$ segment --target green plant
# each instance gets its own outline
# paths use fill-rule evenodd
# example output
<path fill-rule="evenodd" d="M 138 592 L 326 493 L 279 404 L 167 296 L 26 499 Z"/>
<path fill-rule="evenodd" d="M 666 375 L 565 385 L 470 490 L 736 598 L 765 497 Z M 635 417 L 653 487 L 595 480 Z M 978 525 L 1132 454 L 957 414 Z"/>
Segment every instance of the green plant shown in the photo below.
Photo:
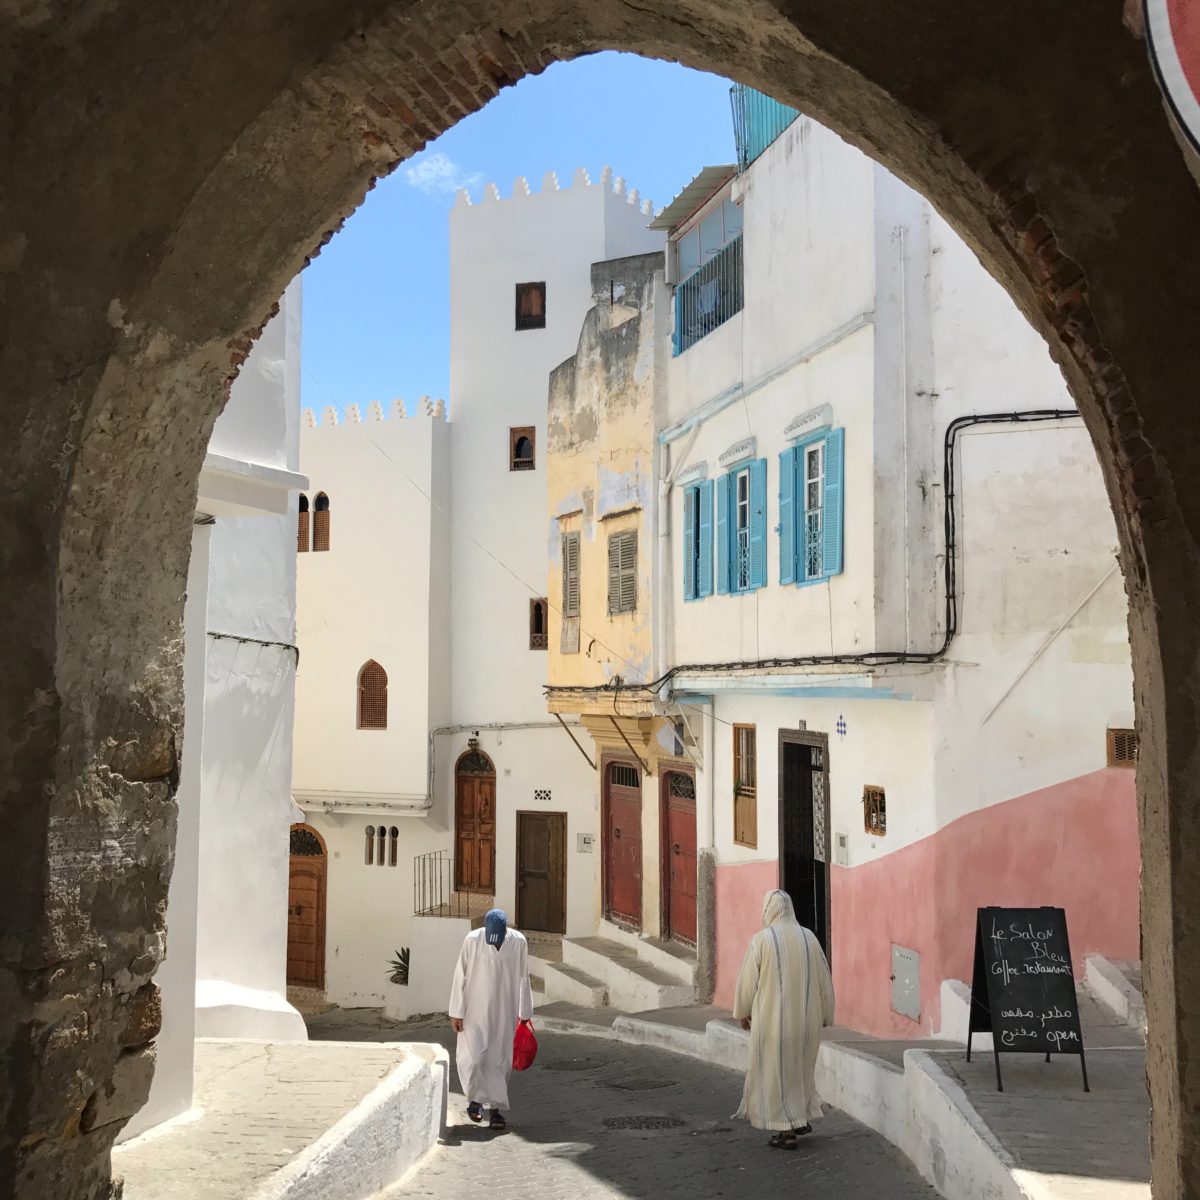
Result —
<path fill-rule="evenodd" d="M 388 969 L 390 981 L 401 986 L 407 986 L 409 981 L 410 948 L 401 948 L 388 963 Z"/>

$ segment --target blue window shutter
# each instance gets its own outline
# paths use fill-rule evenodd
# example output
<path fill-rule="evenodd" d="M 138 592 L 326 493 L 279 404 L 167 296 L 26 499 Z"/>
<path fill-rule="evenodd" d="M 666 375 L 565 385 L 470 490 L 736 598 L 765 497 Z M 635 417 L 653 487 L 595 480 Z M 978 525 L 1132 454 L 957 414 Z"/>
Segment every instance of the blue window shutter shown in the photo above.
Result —
<path fill-rule="evenodd" d="M 716 497 L 716 559 L 717 569 L 716 590 L 720 595 L 730 592 L 730 570 L 731 556 L 730 538 L 731 534 L 730 511 L 730 476 L 726 474 L 717 478 Z"/>
<path fill-rule="evenodd" d="M 765 586 L 767 581 L 767 565 L 766 561 L 767 547 L 767 459 L 759 459 L 750 463 L 750 559 L 749 586 L 753 589 Z"/>
<path fill-rule="evenodd" d="M 682 350 L 682 289 L 676 288 L 674 299 L 674 325 L 672 335 L 672 350 L 673 356 L 678 356 Z"/>
<path fill-rule="evenodd" d="M 712 526 L 713 484 L 712 480 L 705 480 L 699 486 L 699 573 L 697 593 L 699 597 L 711 596 L 713 592 L 713 530 Z"/>
<path fill-rule="evenodd" d="M 779 499 L 780 511 L 779 534 L 779 580 L 781 584 L 793 583 L 795 579 L 796 555 L 796 528 L 795 507 L 797 451 L 793 446 L 779 455 L 780 473 Z"/>
<path fill-rule="evenodd" d="M 825 443 L 824 501 L 822 518 L 824 539 L 823 554 L 823 577 L 841 574 L 843 566 L 844 428 L 830 431 Z"/>
<path fill-rule="evenodd" d="M 693 487 L 684 490 L 683 533 L 683 595 L 685 600 L 696 599 L 695 542 L 696 533 L 695 510 L 695 502 L 698 489 Z"/>

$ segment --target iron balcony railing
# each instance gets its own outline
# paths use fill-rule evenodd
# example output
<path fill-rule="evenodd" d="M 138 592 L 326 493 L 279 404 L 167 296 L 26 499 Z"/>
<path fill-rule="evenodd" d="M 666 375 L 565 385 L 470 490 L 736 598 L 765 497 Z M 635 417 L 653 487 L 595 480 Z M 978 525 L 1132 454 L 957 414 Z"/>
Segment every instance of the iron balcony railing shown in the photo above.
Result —
<path fill-rule="evenodd" d="M 676 287 L 675 300 L 674 354 L 679 355 L 740 311 L 744 301 L 742 238 L 740 234 Z"/>
<path fill-rule="evenodd" d="M 733 84 L 730 93 L 739 173 L 744 172 L 800 114 L 797 110 L 781 103 L 758 91 L 740 84 Z"/>
<path fill-rule="evenodd" d="M 492 895 L 472 888 L 459 888 L 455 887 L 454 858 L 448 851 L 436 851 L 414 857 L 413 885 L 414 891 L 413 911 L 415 916 L 430 916 L 466 918 L 476 922 L 491 905 Z"/>

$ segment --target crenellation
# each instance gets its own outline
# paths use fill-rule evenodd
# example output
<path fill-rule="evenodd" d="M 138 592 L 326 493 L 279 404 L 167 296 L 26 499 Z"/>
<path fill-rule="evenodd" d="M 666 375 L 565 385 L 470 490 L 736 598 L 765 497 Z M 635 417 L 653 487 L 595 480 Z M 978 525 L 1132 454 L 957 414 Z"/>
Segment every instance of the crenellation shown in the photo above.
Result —
<path fill-rule="evenodd" d="M 542 190 L 543 194 L 557 192 L 560 188 L 557 173 L 552 170 L 546 172 L 543 178 Z"/>
<path fill-rule="evenodd" d="M 650 216 L 653 212 L 653 206 L 647 207 L 648 202 L 641 199 L 637 188 L 627 189 L 625 177 L 614 176 L 613 168 L 607 165 L 603 167 L 597 180 L 593 180 L 588 169 L 581 165 L 574 169 L 570 182 L 564 185 L 560 180 L 557 171 L 549 170 L 543 175 L 540 193 L 534 193 L 527 176 L 521 175 L 515 179 L 510 195 L 505 197 L 495 181 L 484 184 L 480 203 L 486 204 L 502 202 L 506 199 L 519 200 L 535 195 L 553 193 L 579 188 L 597 187 L 603 190 L 610 190 L 617 195 L 626 195 L 629 203 Z M 458 210 L 476 207 L 469 189 L 463 188 L 457 191 L 453 207 Z"/>
<path fill-rule="evenodd" d="M 303 427 L 309 429 L 326 428 L 349 424 L 358 425 L 383 424 L 406 421 L 411 419 L 402 398 L 396 398 L 390 404 L 390 411 L 382 401 L 371 401 L 367 407 L 366 418 L 359 403 L 350 403 L 342 413 L 335 405 L 327 406 L 322 416 L 310 408 L 303 410 Z M 424 395 L 419 398 L 417 413 L 433 419 L 446 420 L 447 405 L 445 399 Z"/>
<path fill-rule="evenodd" d="M 348 420 L 354 423 L 358 424 L 362 423 L 361 411 L 357 403 L 351 403 L 346 410 Z"/>
<path fill-rule="evenodd" d="M 393 419 L 398 420 L 405 420 L 407 415 L 405 405 L 402 398 L 397 397 L 393 402 L 392 415 Z"/>
<path fill-rule="evenodd" d="M 340 422 L 339 414 L 335 406 L 326 406 L 324 413 L 324 424 L 328 426 L 337 426 Z"/>
<path fill-rule="evenodd" d="M 512 198 L 516 199 L 529 196 L 531 191 L 527 178 L 523 175 L 517 177 L 514 183 Z"/>
<path fill-rule="evenodd" d="M 372 401 L 369 408 L 371 416 L 375 421 L 382 421 L 386 418 L 383 407 L 380 401 Z"/>
<path fill-rule="evenodd" d="M 587 187 L 591 186 L 591 181 L 589 173 L 585 166 L 578 166 L 574 173 L 572 186 L 580 186 Z"/>

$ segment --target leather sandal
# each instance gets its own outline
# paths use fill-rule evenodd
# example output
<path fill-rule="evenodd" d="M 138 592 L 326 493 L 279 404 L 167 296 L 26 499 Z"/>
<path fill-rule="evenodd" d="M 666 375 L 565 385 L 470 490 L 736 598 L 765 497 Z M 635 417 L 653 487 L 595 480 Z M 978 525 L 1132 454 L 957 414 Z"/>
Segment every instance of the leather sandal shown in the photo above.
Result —
<path fill-rule="evenodd" d="M 789 1150 L 797 1150 L 797 1138 L 794 1132 L 789 1130 L 777 1133 L 771 1137 L 768 1144 L 771 1148 L 775 1148 Z"/>

